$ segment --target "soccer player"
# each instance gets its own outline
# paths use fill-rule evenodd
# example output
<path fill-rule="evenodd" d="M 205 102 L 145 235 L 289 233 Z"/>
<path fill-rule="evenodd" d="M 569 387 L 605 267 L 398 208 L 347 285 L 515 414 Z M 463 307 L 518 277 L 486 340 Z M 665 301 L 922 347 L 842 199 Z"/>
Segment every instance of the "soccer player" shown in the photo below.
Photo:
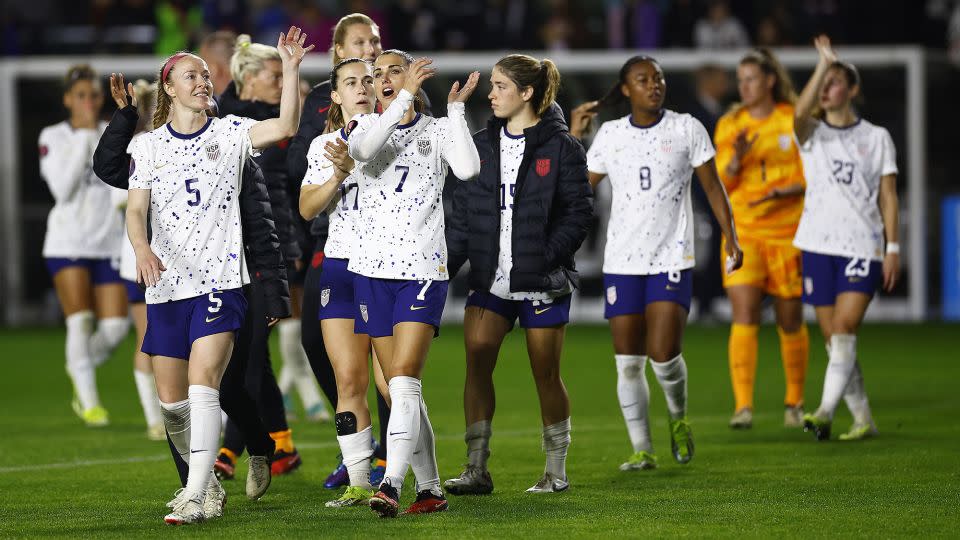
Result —
<path fill-rule="evenodd" d="M 854 65 L 838 60 L 827 36 L 820 36 L 813 41 L 819 53 L 819 62 L 797 102 L 795 128 L 807 181 L 805 202 L 794 245 L 803 251 L 804 302 L 813 306 L 828 349 L 829 358 L 820 405 L 815 413 L 804 416 L 804 429 L 814 432 L 818 440 L 829 440 L 833 416 L 841 397 L 845 400 L 855 420 L 850 430 L 840 436 L 840 440 L 859 440 L 877 434 L 866 393 L 857 353 L 857 332 L 873 295 L 879 287 L 888 292 L 894 288 L 899 276 L 898 211 L 896 151 L 888 131 L 861 118 L 852 105 L 861 93 L 860 77 Z"/>
<path fill-rule="evenodd" d="M 436 462 L 433 431 L 422 395 L 421 375 L 432 339 L 438 331 L 448 285 L 447 258 L 441 193 L 448 168 L 460 179 L 474 178 L 480 169 L 479 158 L 465 120 L 464 104 L 476 87 L 480 74 L 474 71 L 463 86 L 455 81 L 448 95 L 448 117 L 438 119 L 421 114 L 422 101 L 415 99 L 423 81 L 434 75 L 429 59 L 415 60 L 404 51 L 384 51 L 375 61 L 374 82 L 377 97 L 385 112 L 361 116 L 349 137 L 349 156 L 358 162 L 360 228 L 358 249 L 354 249 L 347 269 L 357 274 L 354 292 L 358 313 L 384 369 L 392 405 L 389 425 L 387 470 L 378 491 L 370 500 L 370 507 L 383 518 L 397 516 L 401 487 L 411 464 L 417 481 L 417 500 L 406 513 L 425 513 L 445 510 L 448 504 L 441 490 Z"/>
<path fill-rule="evenodd" d="M 728 191 L 744 256 L 743 268 L 739 272 L 723 274 L 723 283 L 732 306 L 733 320 L 729 338 L 728 355 L 736 409 L 729 423 L 732 429 L 752 428 L 754 387 L 758 350 L 758 331 L 761 318 L 761 303 L 765 295 L 772 295 L 786 382 L 784 426 L 799 427 L 802 422 L 804 385 L 808 360 L 809 338 L 802 318 L 800 253 L 791 243 L 802 211 L 804 182 L 803 171 L 793 135 L 795 93 L 788 75 L 769 50 L 757 49 L 743 57 L 736 70 L 741 101 L 718 121 L 715 136 L 717 170 Z"/>
<path fill-rule="evenodd" d="M 246 156 L 294 134 L 299 118 L 299 63 L 312 46 L 304 47 L 306 36 L 293 26 L 277 40 L 283 66 L 283 87 L 279 118 L 259 121 L 232 116 L 211 119 L 205 112 L 214 105 L 209 72 L 201 58 L 188 53 L 178 53 L 165 60 L 158 78 L 158 100 L 152 130 L 131 143 L 132 160 L 127 212 L 127 230 L 137 258 L 138 281 L 147 284 L 148 326 L 142 350 L 152 355 L 157 384 L 168 432 L 181 455 L 190 458 L 187 486 L 168 504 L 172 510 L 164 519 L 169 524 L 199 523 L 209 514 L 203 507 L 209 491 L 217 492 L 221 510 L 225 494 L 212 473 L 220 427 L 219 392 L 220 380 L 234 344 L 235 332 L 242 324 L 247 301 L 239 290 L 249 280 L 244 255 L 238 203 L 241 170 Z M 153 239 L 147 240 L 148 209 Z"/>
<path fill-rule="evenodd" d="M 565 491 L 569 486 L 565 465 L 571 435 L 569 398 L 560 375 L 561 352 L 569 313 L 572 288 L 578 285 L 573 256 L 587 234 L 592 215 L 591 192 L 587 179 L 585 154 L 581 143 L 570 135 L 555 99 L 560 83 L 560 74 L 553 61 L 516 54 L 502 57 L 492 69 L 489 98 L 493 114 L 485 128 L 473 136 L 482 160 L 478 180 L 457 187 L 449 237 L 450 269 L 453 274 L 469 259 L 469 288 L 464 324 L 467 373 L 464 389 L 465 433 L 469 462 L 460 476 L 446 481 L 444 487 L 453 494 L 487 494 L 494 489 L 487 465 L 495 400 L 493 374 L 501 344 L 518 319 L 525 332 L 528 352 L 540 402 L 543 446 L 547 458 L 543 475 L 527 492 L 546 493 Z"/>
<path fill-rule="evenodd" d="M 691 174 L 695 171 L 725 238 L 726 266 L 728 273 L 741 266 L 743 254 L 739 246 L 729 200 L 717 174 L 710 137 L 703 125 L 692 116 L 663 108 L 667 85 L 660 65 L 650 56 L 633 56 L 620 69 L 619 80 L 603 99 L 580 108 L 572 123 L 580 130 L 583 116 L 596 115 L 596 107 L 628 101 L 631 114 L 601 125 L 586 157 L 591 184 L 595 187 L 608 176 L 614 192 L 604 258 L 605 317 L 609 320 L 616 358 L 617 393 L 634 453 L 619 468 L 624 471 L 651 469 L 657 466 L 650 435 L 648 414 L 649 394 L 645 371 L 648 360 L 667 401 L 672 454 L 677 463 L 688 463 L 694 456 L 694 444 L 687 416 L 687 368 L 682 352 L 682 339 L 692 296 L 692 269 L 694 265 L 694 221 L 691 198 Z"/>
<path fill-rule="evenodd" d="M 69 114 L 68 119 L 43 129 L 39 137 L 40 173 L 52 193 L 55 203 L 49 214 L 42 252 L 64 314 L 67 330 L 65 353 L 67 371 L 74 389 L 73 410 L 87 426 L 97 427 L 109 425 L 109 414 L 101 404 L 96 381 L 96 366 L 104 362 L 129 330 L 126 293 L 121 277 L 110 260 L 119 256 L 123 229 L 122 218 L 113 205 L 111 188 L 99 181 L 92 169 L 92 158 L 98 139 L 107 124 L 99 119 L 104 94 L 96 74 L 88 65 L 76 65 L 69 69 L 64 81 L 63 104 Z"/>
<path fill-rule="evenodd" d="M 136 334 L 134 357 L 134 378 L 138 394 L 147 424 L 147 437 L 152 440 L 167 440 L 162 418 L 150 357 L 141 351 L 142 344 L 146 329 L 146 307 L 144 291 L 136 284 L 136 261 L 132 246 L 126 237 L 125 231 L 119 230 L 121 235 L 120 264 L 119 272 L 126 288 L 130 315 L 134 323 Z M 135 108 L 139 104 L 142 112 L 139 116 L 135 130 L 138 134 L 144 131 L 147 120 L 153 115 L 153 98 L 156 89 L 142 79 L 125 88 L 123 75 L 110 74 L 110 92 L 119 109 L 127 107 L 129 98 Z M 115 189 L 113 193 L 113 201 L 121 213 L 125 212 L 127 197 L 127 190 Z"/>
<path fill-rule="evenodd" d="M 320 295 L 319 319 L 325 345 L 336 376 L 338 397 L 335 421 L 342 461 L 348 472 L 349 484 L 340 498 L 325 503 L 329 507 L 366 505 L 373 494 L 370 479 L 373 445 L 371 419 L 366 397 L 370 378 L 368 363 L 371 349 L 370 340 L 362 323 L 355 323 L 354 281 L 356 276 L 348 270 L 349 262 L 359 247 L 357 236 L 359 205 L 359 177 L 354 172 L 355 163 L 347 153 L 345 125 L 357 115 L 373 113 L 375 103 L 371 65 L 360 57 L 340 61 L 331 72 L 330 81 L 332 89 L 328 125 L 339 128 L 313 139 L 308 156 L 308 166 L 300 196 L 300 212 L 305 219 L 314 219 L 321 210 L 328 214 L 329 231 L 324 251 L 325 256 L 319 281 Z M 375 358 L 375 373 L 380 393 L 389 394 L 378 363 Z"/>

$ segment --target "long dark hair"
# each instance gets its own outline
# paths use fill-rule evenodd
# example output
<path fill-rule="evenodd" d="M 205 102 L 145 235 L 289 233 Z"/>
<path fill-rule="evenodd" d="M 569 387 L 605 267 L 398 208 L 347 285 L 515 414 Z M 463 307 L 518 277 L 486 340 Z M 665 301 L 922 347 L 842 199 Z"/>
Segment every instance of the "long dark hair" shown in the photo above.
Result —
<path fill-rule="evenodd" d="M 331 104 L 328 112 L 325 133 L 328 133 L 344 127 L 345 123 L 342 107 L 331 100 Z M 363 59 L 354 57 L 341 60 L 334 67 L 330 73 L 330 79 L 331 91 L 336 91 L 339 80 L 339 70 L 344 66 L 357 63 L 367 63 Z"/>
<path fill-rule="evenodd" d="M 634 65 L 645 62 L 650 63 L 660 68 L 659 62 L 652 57 L 645 55 L 635 55 L 627 60 L 620 69 L 617 81 L 598 102 L 597 109 L 604 108 L 617 107 L 627 102 L 627 96 L 624 95 L 621 89 L 622 85 L 626 83 L 627 76 L 630 70 Z"/>

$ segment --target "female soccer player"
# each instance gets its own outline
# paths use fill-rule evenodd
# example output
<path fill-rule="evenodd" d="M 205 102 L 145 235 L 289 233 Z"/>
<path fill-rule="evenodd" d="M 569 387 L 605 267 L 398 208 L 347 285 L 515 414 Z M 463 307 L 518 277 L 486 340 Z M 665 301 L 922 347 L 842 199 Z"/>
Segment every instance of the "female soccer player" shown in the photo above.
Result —
<path fill-rule="evenodd" d="M 525 332 L 527 348 L 540 402 L 546 466 L 542 478 L 526 491 L 540 493 L 565 491 L 569 486 L 564 462 L 570 442 L 570 402 L 560 374 L 560 360 L 572 289 L 577 283 L 573 256 L 586 236 L 592 214 L 591 195 L 586 172 L 586 161 L 582 145 L 569 134 L 555 100 L 560 83 L 560 74 L 553 62 L 516 54 L 502 57 L 492 69 L 489 98 L 493 114 L 486 128 L 473 137 L 481 157 L 480 178 L 458 188 L 450 231 L 451 271 L 455 273 L 466 260 L 470 259 L 470 288 L 464 321 L 467 374 L 463 392 L 469 464 L 460 477 L 445 481 L 445 487 L 453 494 L 485 494 L 494 490 L 487 463 L 495 401 L 493 374 L 500 346 L 518 319 Z"/>
<path fill-rule="evenodd" d="M 330 225 L 324 252 L 325 256 L 319 281 L 320 295 L 319 317 L 325 345 L 336 375 L 338 398 L 335 424 L 343 462 L 349 474 L 349 485 L 340 498 L 327 502 L 328 508 L 366 504 L 372 495 L 370 458 L 373 454 L 371 417 L 366 398 L 370 377 L 368 364 L 371 348 L 369 336 L 355 322 L 354 283 L 355 275 L 348 270 L 348 264 L 358 246 L 356 221 L 359 210 L 359 177 L 353 173 L 355 164 L 347 153 L 345 125 L 357 115 L 373 113 L 375 103 L 371 64 L 359 58 L 351 58 L 339 62 L 331 73 L 332 101 L 328 125 L 340 127 L 313 140 L 308 156 L 308 167 L 301 190 L 300 211 L 304 219 L 313 219 L 320 211 L 326 211 Z M 378 387 L 385 396 L 388 391 L 376 360 L 374 364 Z"/>
<path fill-rule="evenodd" d="M 121 216 L 112 205 L 112 189 L 99 181 L 92 169 L 92 157 L 98 140 L 106 125 L 99 117 L 103 102 L 103 94 L 96 74 L 87 64 L 70 67 L 64 82 L 63 104 L 69 115 L 68 119 L 43 129 L 39 137 L 40 171 L 56 202 L 48 217 L 43 252 L 66 322 L 66 369 L 74 387 L 73 410 L 88 427 L 109 425 L 109 412 L 101 405 L 96 382 L 96 369 L 128 333 L 126 290 L 116 269 L 112 266 L 111 259 L 119 255 L 123 226 Z"/>
<path fill-rule="evenodd" d="M 695 452 L 690 426 L 687 420 L 687 369 L 682 353 L 682 339 L 692 294 L 692 268 L 694 264 L 694 218 L 691 205 L 691 175 L 695 170 L 724 236 L 728 273 L 740 267 L 742 258 L 729 201 L 715 168 L 713 147 L 704 126 L 689 114 L 680 114 L 663 107 L 667 87 L 661 67 L 653 58 L 638 55 L 629 59 L 620 70 L 619 81 L 596 106 L 629 101 L 630 115 L 602 124 L 586 157 L 591 183 L 594 187 L 609 175 L 614 191 L 604 259 L 605 315 L 609 322 L 614 344 L 618 376 L 617 393 L 634 452 L 619 468 L 624 471 L 656 468 L 657 462 L 651 443 L 648 417 L 649 391 L 644 370 L 648 359 L 667 400 L 672 453 L 678 463 L 689 463 Z M 572 123 L 577 127 L 584 125 L 576 116 Z"/>
<path fill-rule="evenodd" d="M 752 428 L 754 383 L 756 371 L 761 303 L 765 294 L 773 297 L 786 385 L 784 426 L 799 427 L 802 422 L 803 391 L 808 359 L 809 339 L 802 317 L 800 253 L 791 243 L 802 211 L 804 182 L 803 171 L 793 136 L 793 126 L 795 93 L 788 75 L 773 55 L 766 49 L 758 49 L 744 56 L 737 69 L 738 86 L 741 102 L 719 120 L 715 136 L 717 169 L 729 193 L 744 256 L 743 268 L 737 272 L 723 275 L 723 283 L 732 306 L 733 316 L 728 353 L 735 400 L 735 412 L 730 421 L 730 428 Z"/>
<path fill-rule="evenodd" d="M 134 379 L 147 425 L 147 437 L 152 440 L 167 440 L 162 418 L 150 356 L 140 351 L 146 329 L 146 307 L 144 291 L 136 283 L 136 260 L 133 249 L 124 232 L 120 230 L 121 235 L 120 264 L 119 272 L 126 288 L 130 315 L 133 320 L 136 332 L 136 338 L 134 354 Z M 110 77 L 110 92 L 119 109 L 127 108 L 129 99 L 133 107 L 140 106 L 142 112 L 139 116 L 136 127 L 137 135 L 145 130 L 148 119 L 152 117 L 155 88 L 142 79 L 125 87 L 122 73 L 118 75 L 114 73 Z M 127 197 L 126 190 L 115 189 L 113 193 L 113 201 L 121 213 L 125 212 Z"/>
<path fill-rule="evenodd" d="M 842 396 L 855 419 L 851 430 L 840 436 L 840 440 L 859 440 L 876 434 L 857 356 L 857 332 L 872 298 L 878 287 L 890 292 L 897 283 L 899 272 L 897 170 L 895 148 L 887 130 L 860 118 L 852 105 L 860 95 L 860 77 L 854 66 L 838 60 L 827 36 L 819 36 L 814 43 L 819 53 L 819 61 L 797 104 L 795 128 L 807 181 L 805 202 L 794 245 L 803 251 L 804 302 L 813 305 L 829 354 L 821 403 L 815 413 L 804 415 L 804 429 L 815 433 L 817 440 L 829 440 L 834 412 Z"/>
<path fill-rule="evenodd" d="M 462 87 L 455 81 L 448 95 L 448 117 L 438 119 L 420 114 L 421 101 L 414 99 L 423 81 L 434 75 L 430 59 L 415 60 L 405 52 L 392 50 L 383 52 L 375 62 L 374 81 L 377 98 L 384 107 L 383 114 L 363 115 L 349 136 L 349 154 L 359 165 L 359 220 L 366 226 L 359 230 L 359 248 L 353 252 L 347 269 L 358 274 L 354 290 L 359 329 L 365 327 L 384 369 L 392 405 L 389 427 L 387 471 L 378 492 L 370 499 L 371 508 L 382 517 L 396 517 L 400 493 L 407 468 L 412 465 L 417 481 L 417 500 L 406 512 L 423 513 L 444 510 L 448 504 L 440 489 L 432 430 L 422 396 L 421 375 L 432 338 L 438 331 L 448 284 L 447 255 L 441 194 L 448 167 L 460 179 L 470 179 L 480 171 L 479 158 L 464 117 L 464 104 L 476 87 L 480 73 L 473 72 Z"/>
<path fill-rule="evenodd" d="M 283 87 L 279 118 L 259 121 L 232 116 L 210 119 L 206 112 L 213 104 L 209 70 L 200 58 L 188 53 L 176 53 L 163 64 L 158 81 L 158 101 L 152 130 L 131 144 L 132 166 L 127 214 L 128 234 L 136 252 L 138 281 L 147 284 L 148 326 L 142 350 L 152 355 L 159 394 L 168 432 L 181 455 L 188 456 L 190 469 L 186 488 L 169 503 L 173 511 L 164 518 L 168 524 L 196 523 L 205 519 L 203 504 L 208 487 L 215 482 L 212 471 L 220 428 L 219 383 L 234 343 L 235 332 L 242 324 L 246 301 L 239 289 L 249 281 L 244 257 L 238 202 L 241 169 L 246 156 L 294 134 L 299 117 L 299 63 L 312 46 L 304 48 L 305 35 L 293 26 L 278 41 L 283 67 Z M 152 228 L 152 241 L 147 240 L 148 209 Z"/>

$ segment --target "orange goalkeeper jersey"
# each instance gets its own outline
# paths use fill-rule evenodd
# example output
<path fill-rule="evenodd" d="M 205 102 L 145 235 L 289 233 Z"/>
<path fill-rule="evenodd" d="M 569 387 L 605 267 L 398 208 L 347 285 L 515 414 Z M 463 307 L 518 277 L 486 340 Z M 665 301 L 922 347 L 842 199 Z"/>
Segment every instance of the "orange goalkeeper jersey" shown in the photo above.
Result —
<path fill-rule="evenodd" d="M 794 135 L 794 107 L 789 104 L 777 104 L 772 114 L 766 118 L 758 120 L 751 117 L 745 108 L 727 113 L 718 122 L 715 135 L 716 161 L 718 172 L 729 194 L 738 234 L 748 238 L 791 240 L 795 234 L 803 208 L 803 198 L 799 196 L 769 201 L 751 207 L 750 203 L 759 199 L 776 187 L 785 187 L 799 183 L 804 184 L 803 170 Z M 745 130 L 748 140 L 758 134 L 757 140 L 744 156 L 739 175 L 733 177 L 727 175 L 726 169 L 734 154 L 734 141 L 741 130 Z"/>

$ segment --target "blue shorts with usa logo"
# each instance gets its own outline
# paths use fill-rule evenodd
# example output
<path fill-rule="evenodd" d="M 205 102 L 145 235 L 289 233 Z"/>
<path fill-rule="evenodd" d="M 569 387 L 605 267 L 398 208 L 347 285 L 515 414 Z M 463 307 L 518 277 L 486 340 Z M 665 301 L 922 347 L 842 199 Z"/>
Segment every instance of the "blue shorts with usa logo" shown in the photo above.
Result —
<path fill-rule="evenodd" d="M 874 260 L 822 254 L 803 251 L 802 257 L 803 292 L 802 301 L 806 304 L 817 306 L 834 305 L 838 294 L 845 292 L 859 292 L 872 297 L 882 283 L 883 274 L 882 263 Z"/>
<path fill-rule="evenodd" d="M 401 322 L 418 322 L 434 326 L 436 335 L 438 333 L 447 293 L 448 281 L 419 280 L 399 280 L 375 278 L 357 275 L 354 284 L 354 293 L 356 304 L 356 314 L 355 333 L 368 333 L 372 337 L 392 336 L 394 325 Z"/>
<path fill-rule="evenodd" d="M 229 289 L 191 298 L 156 304 L 147 304 L 147 327 L 141 351 L 150 355 L 159 355 L 188 360 L 193 342 L 201 337 L 227 332 L 236 332 L 242 326 L 247 308 L 247 301 L 241 289 Z"/>
<path fill-rule="evenodd" d="M 487 291 L 473 290 L 468 294 L 466 305 L 468 307 L 473 306 L 496 313 L 508 320 L 512 329 L 518 318 L 521 328 L 544 328 L 564 325 L 569 322 L 571 294 L 548 300 L 509 300 L 501 298 Z"/>
<path fill-rule="evenodd" d="M 655 302 L 674 302 L 689 311 L 692 295 L 692 269 L 687 269 L 649 275 L 604 274 L 605 306 L 605 318 L 609 319 L 620 315 L 643 314 L 648 304 Z"/>
<path fill-rule="evenodd" d="M 348 259 L 325 258 L 322 263 L 320 278 L 320 305 L 318 318 L 322 320 L 327 319 L 354 319 L 357 309 L 355 301 L 354 286 L 355 274 L 348 270 Z"/>
<path fill-rule="evenodd" d="M 61 270 L 68 267 L 79 267 L 86 268 L 90 274 L 91 281 L 93 285 L 102 285 L 123 282 L 118 269 L 114 267 L 110 258 L 70 258 L 48 257 L 45 261 L 50 276 L 53 277 Z"/>

